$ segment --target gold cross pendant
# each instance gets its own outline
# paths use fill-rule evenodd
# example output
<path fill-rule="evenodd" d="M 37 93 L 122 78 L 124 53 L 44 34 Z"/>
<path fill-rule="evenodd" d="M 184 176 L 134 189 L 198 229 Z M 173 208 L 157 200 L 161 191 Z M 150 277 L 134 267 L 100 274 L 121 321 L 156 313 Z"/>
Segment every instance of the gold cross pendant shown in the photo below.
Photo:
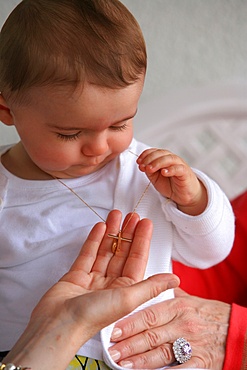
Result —
<path fill-rule="evenodd" d="M 122 237 L 122 231 L 120 230 L 117 235 L 112 234 L 108 234 L 108 237 L 115 239 L 112 245 L 112 251 L 115 255 L 116 252 L 120 251 L 121 243 L 122 241 L 126 241 L 130 243 L 132 243 L 132 239 L 130 239 Z"/>

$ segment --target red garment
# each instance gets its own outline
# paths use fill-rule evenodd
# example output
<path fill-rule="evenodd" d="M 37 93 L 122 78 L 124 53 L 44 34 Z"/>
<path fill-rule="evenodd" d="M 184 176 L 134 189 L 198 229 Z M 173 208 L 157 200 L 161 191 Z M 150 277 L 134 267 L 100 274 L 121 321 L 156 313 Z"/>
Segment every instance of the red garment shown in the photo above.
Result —
<path fill-rule="evenodd" d="M 230 322 L 228 333 L 226 352 L 224 365 L 223 370 L 246 370 L 247 368 L 247 308 L 243 307 L 233 304 L 231 313 Z"/>
<path fill-rule="evenodd" d="M 230 254 L 224 261 L 206 270 L 200 270 L 182 265 L 183 264 L 174 261 L 174 272 L 180 277 L 181 281 L 180 287 L 189 293 L 198 296 L 209 299 L 214 299 L 226 302 L 232 304 L 232 308 L 228 335 L 224 370 L 247 370 L 247 275 L 247 190 L 231 202 L 236 218 L 236 228 L 234 245 Z"/>

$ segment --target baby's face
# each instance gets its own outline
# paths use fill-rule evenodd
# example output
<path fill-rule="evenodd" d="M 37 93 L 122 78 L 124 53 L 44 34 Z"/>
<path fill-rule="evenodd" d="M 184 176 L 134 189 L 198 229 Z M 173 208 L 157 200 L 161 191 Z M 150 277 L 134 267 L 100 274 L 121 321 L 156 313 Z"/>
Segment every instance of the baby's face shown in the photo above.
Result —
<path fill-rule="evenodd" d="M 132 122 L 136 112 L 144 81 L 140 80 L 134 84 L 122 89 L 110 89 L 87 83 L 82 90 L 78 89 L 69 95 L 67 88 L 51 88 L 45 87 L 32 89 L 31 103 L 24 107 L 15 106 L 11 109 L 13 121 L 29 159 L 45 173 L 61 178 L 72 178 L 82 176 L 97 171 L 123 151 L 128 148 L 133 136 Z"/>

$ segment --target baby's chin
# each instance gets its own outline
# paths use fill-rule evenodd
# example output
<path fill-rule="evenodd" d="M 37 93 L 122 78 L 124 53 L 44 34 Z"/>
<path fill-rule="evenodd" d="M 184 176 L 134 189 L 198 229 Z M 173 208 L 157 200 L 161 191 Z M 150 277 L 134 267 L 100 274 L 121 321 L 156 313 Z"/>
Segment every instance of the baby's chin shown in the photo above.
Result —
<path fill-rule="evenodd" d="M 83 166 L 74 168 L 70 168 L 66 170 L 62 171 L 47 171 L 47 173 L 50 177 L 57 178 L 69 179 L 78 178 L 84 176 L 89 175 L 99 170 L 105 166 L 108 162 L 107 163 L 103 163 L 99 165 L 93 166 Z"/>

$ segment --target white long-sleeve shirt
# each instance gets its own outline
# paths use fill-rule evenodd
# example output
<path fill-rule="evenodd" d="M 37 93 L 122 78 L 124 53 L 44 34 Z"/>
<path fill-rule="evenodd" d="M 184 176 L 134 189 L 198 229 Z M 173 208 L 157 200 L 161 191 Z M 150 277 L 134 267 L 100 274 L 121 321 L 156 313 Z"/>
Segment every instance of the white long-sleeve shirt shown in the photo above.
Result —
<path fill-rule="evenodd" d="M 56 180 L 34 181 L 20 179 L 10 173 L 0 163 L 0 325 L 0 351 L 10 350 L 28 323 L 31 312 L 43 294 L 68 271 L 79 252 L 92 226 L 101 220 L 66 188 Z M 208 204 L 206 209 L 201 215 L 195 216 L 186 215 L 178 210 L 175 203 L 161 196 L 151 185 L 138 207 L 137 211 L 141 218 L 148 217 L 154 222 L 154 228 L 146 277 L 161 272 L 171 272 L 171 259 L 178 260 L 188 265 L 206 268 L 224 259 L 230 252 L 234 237 L 234 218 L 230 204 L 227 198 L 215 182 L 199 171 L 194 170 L 205 186 L 208 194 Z M 117 158 L 98 171 L 80 178 L 63 180 L 67 185 L 73 189 L 105 219 L 110 210 L 115 208 L 121 210 L 124 216 L 132 211 L 148 183 L 146 175 L 138 170 L 134 153 L 139 154 L 148 147 L 133 140 L 130 147 Z M 102 345 L 99 334 L 82 347 L 78 354 L 102 360 Z M 171 289 L 157 299 L 166 299 L 172 297 Z M 0 154 L 6 151 L 5 147 L 0 150 Z"/>

